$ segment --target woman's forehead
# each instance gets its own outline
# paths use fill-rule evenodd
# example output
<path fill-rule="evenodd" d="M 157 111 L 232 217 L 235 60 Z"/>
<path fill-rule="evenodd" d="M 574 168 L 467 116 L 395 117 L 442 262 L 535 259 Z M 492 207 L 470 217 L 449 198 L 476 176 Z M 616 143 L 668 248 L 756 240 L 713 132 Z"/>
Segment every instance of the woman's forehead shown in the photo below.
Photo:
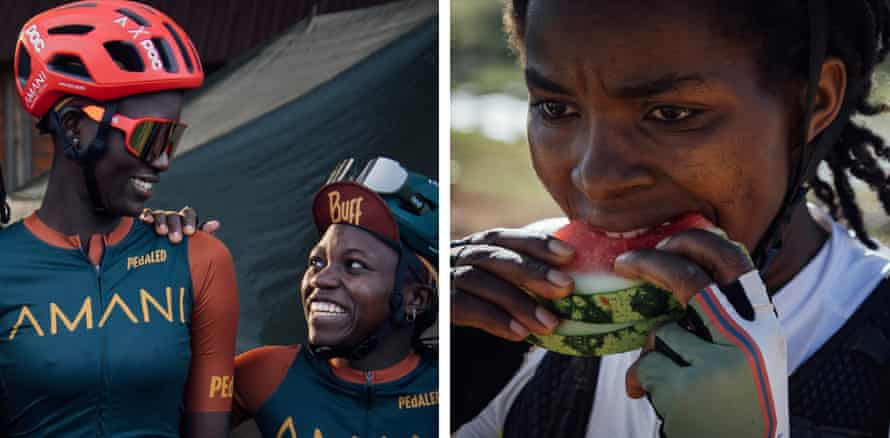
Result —
<path fill-rule="evenodd" d="M 606 2 L 573 2 L 558 0 L 554 2 L 533 1 L 530 5 L 525 35 L 527 73 L 563 84 L 574 83 L 582 87 L 594 86 L 613 91 L 635 84 L 644 84 L 666 77 L 694 78 L 699 83 L 704 79 L 716 80 L 741 68 L 749 68 L 755 66 L 753 48 L 724 37 L 716 31 L 709 16 L 686 8 L 666 8 L 671 13 L 640 13 L 639 5 L 651 3 L 664 3 L 634 0 L 627 2 L 609 2 L 610 6 L 600 7 L 595 6 Z"/>
<path fill-rule="evenodd" d="M 726 33 L 721 24 L 726 20 L 716 20 L 717 11 L 703 4 L 712 2 L 684 0 L 674 1 L 613 0 L 585 1 L 563 0 L 531 0 L 527 13 L 525 35 L 530 49 L 553 49 L 549 45 L 608 48 L 618 51 L 649 46 L 660 49 L 695 42 L 706 47 L 715 45 L 716 40 L 722 39 Z"/>

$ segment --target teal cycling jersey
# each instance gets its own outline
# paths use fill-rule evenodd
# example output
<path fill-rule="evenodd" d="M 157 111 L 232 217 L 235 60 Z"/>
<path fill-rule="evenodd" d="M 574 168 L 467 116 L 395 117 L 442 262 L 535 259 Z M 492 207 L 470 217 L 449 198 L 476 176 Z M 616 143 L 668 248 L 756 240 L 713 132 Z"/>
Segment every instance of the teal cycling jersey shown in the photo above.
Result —
<path fill-rule="evenodd" d="M 221 243 L 206 234 L 174 246 L 165 236 L 157 236 L 150 226 L 125 218 L 112 234 L 91 238 L 88 253 L 82 250 L 77 238 L 60 235 L 32 216 L 0 232 L 0 425 L 6 437 L 142 437 L 147 436 L 178 437 L 184 412 L 227 411 L 231 401 L 234 336 L 233 324 L 237 324 L 237 301 L 219 306 L 236 293 L 230 256 Z M 211 297 L 213 290 L 219 291 L 219 297 Z M 221 328 L 231 326 L 230 334 Z"/>
<path fill-rule="evenodd" d="M 237 421 L 253 416 L 264 438 L 328 437 L 383 438 L 424 438 L 437 437 L 438 411 L 438 369 L 436 360 L 421 357 L 413 353 L 393 367 L 376 371 L 360 371 L 349 368 L 344 362 L 318 360 L 308 351 L 300 351 L 296 346 L 286 347 L 275 346 L 258 348 L 240 356 L 236 362 L 236 382 L 235 409 Z"/>

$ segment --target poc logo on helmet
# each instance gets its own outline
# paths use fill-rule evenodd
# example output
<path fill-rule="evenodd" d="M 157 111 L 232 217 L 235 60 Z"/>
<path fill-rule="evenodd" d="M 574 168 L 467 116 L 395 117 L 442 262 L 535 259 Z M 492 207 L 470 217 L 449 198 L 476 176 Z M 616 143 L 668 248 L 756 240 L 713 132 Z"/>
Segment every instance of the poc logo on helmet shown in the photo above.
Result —
<path fill-rule="evenodd" d="M 163 64 L 160 58 L 160 55 L 152 41 L 147 39 L 140 42 L 140 45 L 145 49 L 146 53 L 150 60 L 154 70 L 158 70 L 163 68 Z"/>
<path fill-rule="evenodd" d="M 45 46 L 45 42 L 42 37 L 37 28 L 37 25 L 33 25 L 24 30 L 24 32 L 27 36 L 34 50 L 39 54 Z"/>

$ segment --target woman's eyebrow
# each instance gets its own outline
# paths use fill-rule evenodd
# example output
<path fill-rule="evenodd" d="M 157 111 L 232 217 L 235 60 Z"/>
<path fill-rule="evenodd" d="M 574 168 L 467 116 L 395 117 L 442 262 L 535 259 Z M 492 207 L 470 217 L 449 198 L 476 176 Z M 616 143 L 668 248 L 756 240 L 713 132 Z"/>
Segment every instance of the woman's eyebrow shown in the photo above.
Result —
<path fill-rule="evenodd" d="M 707 79 L 699 74 L 690 74 L 668 73 L 656 78 L 633 82 L 619 85 L 611 94 L 621 98 L 645 98 L 655 96 L 686 87 L 698 87 L 708 83 Z M 527 67 L 524 71 L 527 84 L 531 87 L 557 94 L 572 95 L 568 88 L 546 77 L 532 67 Z"/>
<path fill-rule="evenodd" d="M 698 87 L 708 82 L 704 77 L 698 74 L 691 74 L 683 75 L 676 73 L 669 73 L 653 79 L 640 81 L 635 83 L 629 83 L 618 86 L 614 93 L 617 96 L 623 98 L 641 98 L 652 97 L 672 91 L 677 91 L 682 88 L 691 86 Z"/>
<path fill-rule="evenodd" d="M 344 255 L 349 255 L 356 254 L 364 256 L 368 256 L 367 252 L 359 248 L 350 248 L 343 252 Z"/>
<path fill-rule="evenodd" d="M 531 67 L 528 67 L 524 70 L 526 83 L 531 87 L 557 94 L 569 95 L 572 94 L 567 88 L 547 78 L 541 73 Z"/>

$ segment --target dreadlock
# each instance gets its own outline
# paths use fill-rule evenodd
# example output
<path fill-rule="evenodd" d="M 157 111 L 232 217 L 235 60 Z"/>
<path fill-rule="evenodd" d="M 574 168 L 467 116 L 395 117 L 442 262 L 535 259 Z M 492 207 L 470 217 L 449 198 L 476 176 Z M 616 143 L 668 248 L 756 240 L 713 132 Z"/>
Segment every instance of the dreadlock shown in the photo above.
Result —
<path fill-rule="evenodd" d="M 875 68 L 885 59 L 890 49 L 890 0 L 852 0 L 843 2 L 828 1 L 830 27 L 827 44 L 827 56 L 840 59 L 847 68 L 847 82 L 842 110 L 833 123 L 843 125 L 840 136 L 823 162 L 833 177 L 831 184 L 816 173 L 809 182 L 814 194 L 826 207 L 833 218 L 846 223 L 866 246 L 874 250 L 877 246 L 866 231 L 861 210 L 856 201 L 850 175 L 862 181 L 874 192 L 886 212 L 890 215 L 890 179 L 880 165 L 880 160 L 890 161 L 890 148 L 880 136 L 853 120 L 854 115 L 873 116 L 888 110 L 888 105 L 869 103 Z M 754 0 L 745 2 L 709 2 L 709 9 L 716 17 L 723 36 L 749 42 L 757 49 L 762 79 L 767 89 L 778 93 L 784 84 L 805 82 L 807 75 L 810 32 L 806 0 Z M 518 54 L 521 62 L 525 62 L 525 26 L 529 0 L 505 0 L 504 23 L 510 44 Z"/>

